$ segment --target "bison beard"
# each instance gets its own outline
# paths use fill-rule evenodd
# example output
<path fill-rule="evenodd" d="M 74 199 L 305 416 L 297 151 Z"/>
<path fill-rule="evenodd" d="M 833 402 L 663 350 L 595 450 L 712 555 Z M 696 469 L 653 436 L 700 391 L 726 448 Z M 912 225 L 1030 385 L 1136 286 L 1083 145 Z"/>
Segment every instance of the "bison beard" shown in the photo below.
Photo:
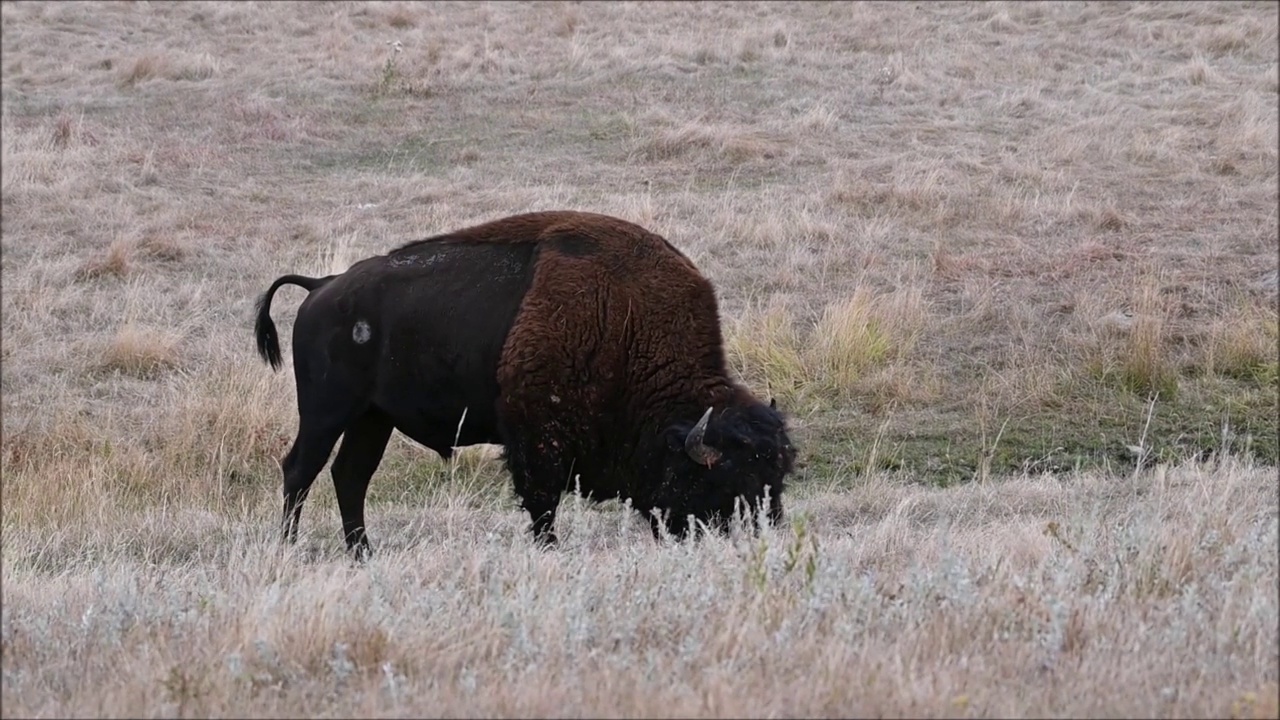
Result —
<path fill-rule="evenodd" d="M 355 264 L 344 274 L 314 279 L 289 274 L 276 280 L 259 300 L 255 332 L 259 354 L 275 369 L 282 361 L 270 307 L 275 291 L 289 283 L 310 291 L 297 313 L 292 346 L 299 410 L 298 436 L 282 462 L 284 538 L 295 541 L 303 500 L 339 438 L 343 440 L 331 469 L 348 547 L 362 557 L 370 550 L 363 515 L 366 489 L 394 428 L 447 458 L 456 446 L 498 442 L 538 541 L 555 543 L 554 517 L 562 493 L 575 488 L 591 499 L 623 498 L 648 517 L 656 537 L 663 525 L 675 536 L 689 533 L 689 516 L 723 531 L 740 502 L 756 516 L 767 501 L 772 521 L 782 518 L 781 494 L 795 457 L 782 415 L 727 377 L 714 289 L 685 256 L 656 234 L 609 216 L 565 211 L 519 215 L 419 241 Z"/>

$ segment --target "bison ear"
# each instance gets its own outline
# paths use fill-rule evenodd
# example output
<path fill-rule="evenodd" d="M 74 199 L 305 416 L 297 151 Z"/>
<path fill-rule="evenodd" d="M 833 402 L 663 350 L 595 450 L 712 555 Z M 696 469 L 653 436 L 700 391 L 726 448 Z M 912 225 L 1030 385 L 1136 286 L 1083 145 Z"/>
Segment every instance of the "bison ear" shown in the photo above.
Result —
<path fill-rule="evenodd" d="M 777 408 L 776 398 L 771 397 L 770 402 L 770 406 L 769 406 L 771 410 L 776 410 Z"/>

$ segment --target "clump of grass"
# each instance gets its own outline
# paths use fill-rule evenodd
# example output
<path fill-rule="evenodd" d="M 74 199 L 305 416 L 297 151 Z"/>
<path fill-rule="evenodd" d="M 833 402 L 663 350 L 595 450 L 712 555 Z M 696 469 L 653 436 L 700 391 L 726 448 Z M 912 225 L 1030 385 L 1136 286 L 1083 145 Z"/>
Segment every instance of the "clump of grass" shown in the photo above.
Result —
<path fill-rule="evenodd" d="M 272 383 L 272 378 L 260 372 L 259 368 L 220 364 L 195 377 L 184 377 L 171 391 L 171 400 L 165 406 L 163 426 L 153 440 L 162 448 L 159 455 L 181 474 L 196 477 L 213 476 L 214 485 L 229 486 L 276 468 L 291 444 L 293 427 L 283 420 L 290 415 L 285 395 L 287 390 Z"/>
<path fill-rule="evenodd" d="M 431 94 L 430 88 L 424 83 L 413 81 L 404 71 L 399 63 L 399 58 L 404 49 L 401 41 L 395 40 L 387 43 L 390 48 L 390 53 L 377 71 L 370 93 L 375 99 L 396 96 L 410 96 L 425 97 Z"/>
<path fill-rule="evenodd" d="M 1098 213 L 1096 224 L 1099 230 L 1113 233 L 1122 231 L 1127 228 L 1129 224 L 1121 213 L 1114 208 L 1109 206 L 1101 209 Z"/>
<path fill-rule="evenodd" d="M 1140 291 L 1133 324 L 1123 348 L 1119 366 L 1118 378 L 1124 387 L 1140 394 L 1157 393 L 1166 400 L 1171 399 L 1177 389 L 1177 369 L 1170 354 L 1169 339 L 1167 334 L 1168 312 L 1155 283 L 1146 283 Z"/>
<path fill-rule="evenodd" d="M 85 417 L 65 406 L 53 407 L 48 416 L 21 427 L 5 426 L 0 463 L 5 479 L 5 522 L 33 527 L 48 519 L 71 521 L 83 518 L 88 510 L 100 499 L 100 488 L 90 487 L 84 482 L 86 458 L 95 447 L 102 446 L 101 428 L 96 428 Z M 80 482 L 54 487 L 54 483 L 70 477 L 82 478 Z"/>
<path fill-rule="evenodd" d="M 873 301 L 869 291 L 860 286 L 851 298 L 827 306 L 814 330 L 814 339 L 808 355 L 814 366 L 810 368 L 819 382 L 837 390 L 851 386 L 867 368 L 884 361 L 890 352 L 891 339 L 877 318 L 873 317 Z"/>
<path fill-rule="evenodd" d="M 552 31 L 557 37 L 566 38 L 571 37 L 576 31 L 582 20 L 581 16 L 578 11 L 567 5 L 560 5 L 558 8 L 558 13 L 554 22 Z"/>
<path fill-rule="evenodd" d="M 142 378 L 152 378 L 160 373 L 178 366 L 180 358 L 179 350 L 180 338 L 176 334 L 153 328 L 145 327 L 130 321 L 120 328 L 103 350 L 99 365 L 101 369 Z"/>
<path fill-rule="evenodd" d="M 184 259 L 188 253 L 187 248 L 175 237 L 169 234 L 153 234 L 145 235 L 136 247 L 139 251 L 152 259 L 170 262 L 176 262 Z"/>
<path fill-rule="evenodd" d="M 410 7 L 402 3 L 397 3 L 389 9 L 386 15 L 387 24 L 391 27 L 400 30 L 411 28 L 416 26 L 417 22 L 413 12 Z"/>
<path fill-rule="evenodd" d="M 451 154 L 449 159 L 451 163 L 462 165 L 471 165 L 482 159 L 483 156 L 478 148 L 470 147 L 466 147 Z"/>
<path fill-rule="evenodd" d="M 984 263 L 980 260 L 971 256 L 961 256 L 956 254 L 947 246 L 940 242 L 936 242 L 930 254 L 931 269 L 934 274 L 945 280 L 956 280 L 974 270 L 982 267 Z"/>
<path fill-rule="evenodd" d="M 390 44 L 392 52 L 386 59 L 380 69 L 373 91 L 374 97 L 381 97 L 392 93 L 401 81 L 397 65 L 397 59 L 402 50 L 402 44 L 398 40 Z"/>
<path fill-rule="evenodd" d="M 0 448 L 0 455 L 5 471 L 39 471 L 55 458 L 72 454 L 76 448 L 90 447 L 99 441 L 100 428 L 96 428 L 81 414 L 62 404 L 52 409 L 47 416 L 29 422 L 20 427 L 6 426 L 4 434 L 4 441 Z"/>
<path fill-rule="evenodd" d="M 142 55 L 133 60 L 121 74 L 119 81 L 122 86 L 129 87 L 160 76 L 167 64 L 166 57 L 158 53 L 151 52 Z"/>
<path fill-rule="evenodd" d="M 924 300 L 919 288 L 909 287 L 885 295 L 875 295 L 867 287 L 860 287 L 848 298 L 828 305 L 813 330 L 806 354 L 806 365 L 812 383 L 836 397 L 846 397 L 851 394 L 867 371 L 905 356 L 911 352 L 924 325 Z"/>
<path fill-rule="evenodd" d="M 1245 90 L 1232 101 L 1223 105 L 1219 115 L 1214 139 L 1217 151 L 1217 157 L 1232 160 L 1239 171 L 1262 177 L 1274 177 L 1277 149 L 1276 145 L 1277 123 L 1273 101 L 1268 103 L 1254 90 Z"/>
<path fill-rule="evenodd" d="M 52 138 L 52 144 L 54 148 L 62 149 L 67 147 L 71 142 L 73 136 L 74 124 L 70 116 L 64 113 L 59 115 L 55 122 Z"/>
<path fill-rule="evenodd" d="M 750 309 L 731 325 L 726 342 L 730 356 L 740 374 L 781 397 L 791 399 L 807 393 L 842 401 L 863 392 L 876 396 L 875 405 L 886 406 L 894 400 L 916 395 L 908 389 L 910 372 L 871 373 L 893 367 L 911 353 L 925 325 L 925 307 L 921 289 L 912 286 L 882 295 L 862 286 L 849 297 L 829 303 L 813 324 L 803 331 L 793 315 L 780 305 L 771 305 L 767 310 Z"/>
<path fill-rule="evenodd" d="M 746 64 L 761 62 L 765 63 L 778 62 L 786 59 L 791 43 L 791 36 L 784 27 L 774 27 L 746 31 L 739 34 L 736 52 L 734 55 L 739 63 Z"/>
<path fill-rule="evenodd" d="M 1274 94 L 1280 92 L 1280 68 L 1275 64 L 1271 64 L 1270 68 L 1261 76 L 1261 80 L 1257 83 L 1260 89 L 1267 93 Z"/>
<path fill-rule="evenodd" d="M 397 72 L 395 66 L 394 58 L 388 58 L 381 67 L 373 88 L 372 94 L 376 97 L 383 97 L 390 94 L 397 84 Z"/>
<path fill-rule="evenodd" d="M 133 87 L 146 81 L 159 79 L 197 81 L 205 80 L 215 76 L 221 68 L 221 63 L 217 58 L 207 52 L 198 54 L 172 53 L 152 51 L 137 56 L 131 63 L 126 63 L 118 78 L 118 84 L 122 87 Z"/>
<path fill-rule="evenodd" d="M 838 112 L 828 107 L 820 105 L 815 105 L 803 113 L 797 120 L 797 124 L 805 130 L 826 132 L 836 128 L 839 123 L 839 116 Z"/>
<path fill-rule="evenodd" d="M 1170 336 L 1171 312 L 1168 299 L 1162 297 L 1156 280 L 1141 281 L 1134 297 L 1126 304 L 1127 310 L 1116 310 L 1095 319 L 1078 361 L 1086 372 L 1109 386 L 1142 396 L 1158 394 L 1162 401 L 1172 400 L 1177 391 L 1179 370 Z"/>
<path fill-rule="evenodd" d="M 915 177 L 896 179 L 886 182 L 874 182 L 862 177 L 840 178 L 828 194 L 828 203 L 860 217 L 897 216 L 932 220 L 941 207 L 940 199 L 943 195 L 944 181 L 938 172 L 930 169 Z"/>
<path fill-rule="evenodd" d="M 131 259 L 133 248 L 132 242 L 119 238 L 112 242 L 104 254 L 83 264 L 76 272 L 76 278 L 82 280 L 89 280 L 112 276 L 117 277 L 122 277 L 128 274 L 132 266 Z"/>
<path fill-rule="evenodd" d="M 1216 374 L 1233 378 L 1257 381 L 1264 386 L 1274 387 L 1277 383 L 1278 347 L 1280 340 L 1280 317 L 1274 307 L 1240 304 L 1212 324 L 1207 341 L 1201 350 L 1203 370 L 1208 374 Z"/>
<path fill-rule="evenodd" d="M 166 77 L 175 80 L 202 81 L 213 77 L 220 71 L 221 63 L 217 58 L 209 53 L 205 52 L 198 55 L 180 55 L 171 65 Z"/>
<path fill-rule="evenodd" d="M 1190 84 L 1195 85 L 1206 85 L 1216 81 L 1217 75 L 1208 60 L 1201 53 L 1196 53 L 1183 69 L 1183 75 Z"/>
<path fill-rule="evenodd" d="M 1249 47 L 1249 33 L 1253 28 L 1234 25 L 1217 29 L 1208 37 L 1205 43 L 1205 48 L 1216 56 L 1226 55 Z"/>
<path fill-rule="evenodd" d="M 782 152 L 782 146 L 758 131 L 724 125 L 717 125 L 693 120 L 678 126 L 659 130 L 641 144 L 639 151 L 642 157 L 648 160 L 667 160 L 677 158 L 696 151 L 708 152 L 733 162 L 741 162 L 758 158 L 768 159 L 778 157 Z"/>
<path fill-rule="evenodd" d="M 95 418 L 82 406 L 61 405 L 47 420 L 6 435 L 2 465 L 7 477 L 24 479 L 10 496 L 25 522 L 57 526 L 94 512 L 94 508 L 146 507 L 171 501 L 218 511 L 236 509 L 279 481 L 278 464 L 292 441 L 287 419 L 293 414 L 285 396 L 288 388 L 272 383 L 270 377 L 239 364 L 219 364 L 156 386 L 150 397 L 155 401 L 150 422 L 135 424 L 123 419 Z M 144 376 L 158 368 L 175 366 L 177 359 L 172 337 L 153 330 L 126 325 L 111 348 L 113 368 Z"/>
<path fill-rule="evenodd" d="M 789 313 L 780 304 L 772 304 L 766 308 L 755 307 L 747 310 L 733 320 L 726 334 L 726 347 L 730 362 L 740 375 L 785 401 L 793 400 L 804 387 L 807 374 L 801 338 Z"/>

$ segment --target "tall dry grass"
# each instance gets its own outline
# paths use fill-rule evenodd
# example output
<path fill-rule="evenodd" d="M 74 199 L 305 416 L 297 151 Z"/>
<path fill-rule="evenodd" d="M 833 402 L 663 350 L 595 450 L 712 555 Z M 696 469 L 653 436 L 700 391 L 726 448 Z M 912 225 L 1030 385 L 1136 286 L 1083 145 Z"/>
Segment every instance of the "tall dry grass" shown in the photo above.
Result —
<path fill-rule="evenodd" d="M 941 491 L 904 487 L 880 477 L 845 493 L 811 492 L 793 506 L 790 523 L 756 538 L 746 534 L 682 544 L 654 544 L 642 522 L 622 508 L 599 510 L 571 500 L 562 517 L 563 549 L 544 553 L 526 540 L 523 516 L 511 509 L 394 506 L 374 520 L 383 551 L 365 567 L 352 567 L 333 542 L 280 554 L 267 527 L 273 505 L 256 504 L 248 516 L 210 512 L 192 504 L 143 514 L 109 509 L 97 522 L 32 534 L 5 528 L 4 684 L 7 716 L 439 715 L 604 716 L 1008 716 L 1275 717 L 1277 710 L 1277 506 L 1273 471 L 1228 463 L 1160 468 L 1139 478 L 1039 476 Z M 331 506 L 324 518 L 332 531 L 337 515 Z"/>

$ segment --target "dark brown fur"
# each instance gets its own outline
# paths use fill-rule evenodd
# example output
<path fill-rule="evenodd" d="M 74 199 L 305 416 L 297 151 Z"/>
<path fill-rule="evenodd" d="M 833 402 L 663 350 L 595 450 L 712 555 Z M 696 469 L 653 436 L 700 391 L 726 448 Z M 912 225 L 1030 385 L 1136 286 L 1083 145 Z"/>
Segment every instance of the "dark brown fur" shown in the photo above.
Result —
<path fill-rule="evenodd" d="M 721 527 L 739 499 L 755 510 L 767 494 L 773 519 L 781 517 L 781 490 L 795 458 L 781 416 L 727 377 L 714 289 L 690 261 L 660 236 L 618 218 L 579 212 L 543 212 L 510 217 L 406 245 L 387 255 L 363 261 L 341 276 L 319 280 L 283 277 L 262 298 L 257 334 L 260 352 L 269 362 L 280 357 L 268 312 L 271 294 L 283 282 L 318 288 L 300 310 L 295 332 L 295 368 L 314 365 L 318 352 L 327 356 L 322 388 L 299 377 L 299 403 L 306 425 L 305 397 L 323 396 L 326 413 L 358 417 L 372 413 L 382 419 L 363 453 L 378 457 L 360 464 L 359 477 L 376 465 L 391 425 L 447 456 L 442 432 L 454 433 L 461 394 L 469 411 L 461 443 L 503 443 L 515 487 L 540 539 L 554 542 L 552 527 L 561 492 L 577 488 L 592 498 L 627 498 L 660 529 L 650 510 L 665 512 L 667 529 L 684 535 L 687 514 Z M 364 547 L 363 496 L 368 477 L 340 478 L 335 461 L 335 479 L 349 543 Z M 469 316 L 463 321 L 432 320 L 438 329 L 419 329 L 424 320 L 450 312 L 446 304 L 469 288 L 486 286 L 493 268 L 501 268 L 506 289 L 472 307 L 451 309 Z M 351 352 L 340 339 L 355 316 L 376 317 L 382 345 Z M 713 408 L 703 436 L 717 458 L 698 464 L 684 446 L 690 431 L 707 408 Z M 487 258 L 468 279 L 441 271 L 449 252 L 474 252 Z M 286 457 L 286 525 L 295 515 L 311 479 L 291 476 Z M 340 338 L 326 350 L 298 348 L 318 332 Z M 380 395 L 378 379 L 397 372 L 403 377 Z M 342 502 L 344 486 L 359 485 L 359 501 Z M 475 361 L 433 361 L 433 353 L 464 358 L 478 352 Z M 404 376 L 405 361 L 431 370 Z M 401 302 L 381 300 L 386 292 L 401 292 Z M 513 306 L 514 318 L 488 309 Z M 325 421 L 329 435 L 345 421 Z M 436 388 L 448 386 L 463 388 L 450 396 Z M 308 335 L 300 340 L 297 328 L 306 325 Z M 301 427 L 295 451 L 305 440 Z"/>

